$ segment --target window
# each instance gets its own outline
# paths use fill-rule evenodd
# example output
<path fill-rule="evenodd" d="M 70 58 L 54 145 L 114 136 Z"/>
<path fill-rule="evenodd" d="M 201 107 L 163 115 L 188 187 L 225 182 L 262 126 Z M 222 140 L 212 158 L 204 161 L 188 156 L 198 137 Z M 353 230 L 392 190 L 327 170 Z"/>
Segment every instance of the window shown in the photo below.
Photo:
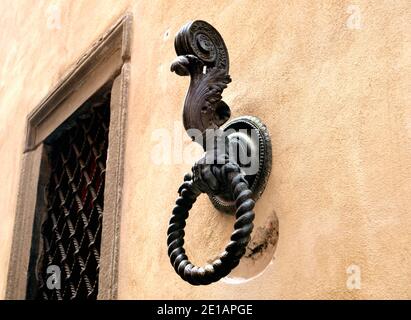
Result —
<path fill-rule="evenodd" d="M 126 14 L 90 47 L 73 68 L 28 116 L 25 148 L 23 156 L 6 292 L 6 299 L 117 299 L 119 237 L 125 137 L 125 124 L 127 112 L 130 65 L 131 15 Z M 55 284 L 56 269 L 60 270 L 61 287 L 55 286 L 48 288 L 47 280 Z M 53 268 L 51 275 L 49 267 Z"/>
<path fill-rule="evenodd" d="M 48 143 L 48 160 L 50 167 L 49 181 L 46 190 L 46 219 L 41 228 L 43 247 L 39 264 L 38 287 L 37 299 L 55 299 L 59 300 L 68 299 L 96 299 L 98 291 L 98 279 L 100 263 L 100 249 L 102 225 L 104 214 L 104 192 L 106 164 L 110 118 L 110 90 L 95 96 L 82 107 L 83 112 L 57 129 L 58 137 Z M 49 277 L 56 277 L 60 279 L 51 279 L 55 282 L 51 289 L 47 286 Z M 50 266 L 58 268 L 57 275 L 52 275 L 48 272 Z"/>

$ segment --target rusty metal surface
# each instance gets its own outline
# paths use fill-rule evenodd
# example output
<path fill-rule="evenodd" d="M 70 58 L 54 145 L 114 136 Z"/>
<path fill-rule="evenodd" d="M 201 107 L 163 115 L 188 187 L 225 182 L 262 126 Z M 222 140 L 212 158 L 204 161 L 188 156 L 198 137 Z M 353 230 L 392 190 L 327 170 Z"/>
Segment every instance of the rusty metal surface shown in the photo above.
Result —
<path fill-rule="evenodd" d="M 100 260 L 100 248 L 103 213 L 103 201 L 108 140 L 109 119 L 110 115 L 109 104 L 109 95 L 107 94 L 100 101 L 92 103 L 89 111 L 76 117 L 51 145 L 50 158 L 51 173 L 46 197 L 47 205 L 46 219 L 42 227 L 43 245 L 43 253 L 40 264 L 38 299 L 96 299 L 98 291 L 98 280 Z M 47 280 L 50 276 L 46 270 L 49 265 L 57 265 L 61 271 L 61 290 L 48 290 L 47 285 Z"/>

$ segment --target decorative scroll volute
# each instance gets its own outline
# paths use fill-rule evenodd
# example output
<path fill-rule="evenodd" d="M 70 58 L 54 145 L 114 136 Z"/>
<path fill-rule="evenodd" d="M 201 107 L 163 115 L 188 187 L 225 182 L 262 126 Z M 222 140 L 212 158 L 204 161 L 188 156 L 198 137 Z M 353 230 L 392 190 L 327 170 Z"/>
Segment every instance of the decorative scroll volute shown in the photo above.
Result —
<path fill-rule="evenodd" d="M 191 79 L 190 84 L 185 100 L 183 112 L 183 122 L 186 130 L 193 129 L 198 129 L 202 134 L 208 129 L 217 129 L 230 118 L 230 108 L 222 99 L 222 92 L 231 81 L 229 74 L 228 76 L 229 62 L 228 52 L 224 42 L 217 30 L 205 21 L 197 20 L 198 21 L 190 22 L 183 26 L 176 36 L 175 41 L 175 49 L 178 56 L 171 65 L 171 70 L 181 76 L 185 76 L 190 75 Z M 191 136 L 192 140 L 197 137 Z"/>

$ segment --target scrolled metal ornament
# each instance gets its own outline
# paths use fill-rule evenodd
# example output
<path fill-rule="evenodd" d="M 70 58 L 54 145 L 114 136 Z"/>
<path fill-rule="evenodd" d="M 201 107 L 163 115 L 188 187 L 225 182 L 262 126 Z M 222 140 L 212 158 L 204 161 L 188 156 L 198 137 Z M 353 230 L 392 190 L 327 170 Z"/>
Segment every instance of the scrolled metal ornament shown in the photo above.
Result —
<path fill-rule="evenodd" d="M 219 280 L 229 274 L 239 263 L 247 248 L 253 228 L 254 213 L 253 209 L 256 201 L 263 191 L 271 169 L 271 145 L 267 129 L 257 118 L 251 117 L 238 118 L 229 123 L 224 130 L 219 129 L 230 117 L 230 108 L 222 99 L 222 92 L 231 81 L 229 74 L 229 59 L 227 49 L 221 35 L 207 22 L 198 20 L 184 25 L 175 38 L 175 49 L 178 56 L 171 65 L 171 70 L 181 76 L 191 76 L 190 85 L 184 102 L 183 115 L 184 127 L 191 138 L 202 145 L 205 150 L 205 156 L 194 164 L 191 174 L 186 174 L 183 183 L 178 190 L 179 195 L 172 213 L 167 233 L 168 254 L 172 265 L 181 278 L 193 285 L 206 285 Z M 184 249 L 184 230 L 190 210 L 200 193 L 206 193 L 217 208 L 227 212 L 235 211 L 234 230 L 227 246 L 217 259 L 203 267 L 198 267 L 191 263 Z M 251 150 L 257 150 L 258 171 L 253 174 L 246 174 L 243 165 L 234 159 L 230 146 L 238 146 L 243 154 Z M 250 134 L 238 131 L 245 128 L 257 131 L 256 139 L 252 139 Z M 228 129 L 234 130 L 230 134 Z"/>
<path fill-rule="evenodd" d="M 190 75 L 191 79 L 190 84 L 185 100 L 183 114 L 183 122 L 186 130 L 195 129 L 202 133 L 207 129 L 217 129 L 229 119 L 231 113 L 229 107 L 222 99 L 222 92 L 231 81 L 228 71 L 229 67 L 229 58 L 227 49 L 221 36 L 211 25 L 204 21 L 199 21 L 190 22 L 183 26 L 176 36 L 174 45 L 178 56 L 171 66 L 171 70 L 181 76 L 185 76 Z M 198 143 L 201 139 L 195 139 Z"/>

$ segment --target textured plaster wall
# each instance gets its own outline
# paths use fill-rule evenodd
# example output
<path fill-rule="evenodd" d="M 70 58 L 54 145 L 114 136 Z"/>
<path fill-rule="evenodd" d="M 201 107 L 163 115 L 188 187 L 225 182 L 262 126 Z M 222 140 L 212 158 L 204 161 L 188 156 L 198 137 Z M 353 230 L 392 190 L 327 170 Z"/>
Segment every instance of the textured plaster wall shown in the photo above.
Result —
<path fill-rule="evenodd" d="M 0 149 L 1 190 L 0 195 L 0 298 L 4 297 L 25 131 L 25 118 L 95 40 L 127 10 L 134 15 L 130 100 L 127 128 L 124 192 L 120 246 L 119 297 L 128 299 L 159 298 L 411 298 L 411 180 L 410 35 L 411 7 L 408 1 L 211 1 L 12 1 L 3 0 L 1 4 L 0 29 Z M 268 125 L 273 141 L 273 169 L 266 191 L 256 207 L 258 227 L 275 214 L 279 222 L 279 238 L 273 261 L 258 277 L 241 284 L 219 283 L 205 287 L 193 287 L 179 280 L 169 264 L 166 249 L 166 229 L 177 188 L 191 164 L 154 165 L 152 159 L 153 131 L 162 127 L 173 132 L 176 122 L 181 120 L 181 108 L 188 81 L 169 72 L 169 66 L 174 57 L 173 39 L 180 26 L 190 19 L 203 19 L 211 23 L 221 32 L 229 49 L 233 82 L 224 93 L 224 100 L 232 107 L 233 117 L 250 114 L 260 117 Z M 196 204 L 188 221 L 186 248 L 196 262 L 201 263 L 222 250 L 231 232 L 233 218 L 216 212 L 204 196 Z M 347 289 L 347 268 L 353 265 L 361 276 L 361 289 Z M 61 15 L 57 24 L 49 20 L 54 11 Z M 353 18 L 353 10 L 361 16 L 361 24 Z"/>

